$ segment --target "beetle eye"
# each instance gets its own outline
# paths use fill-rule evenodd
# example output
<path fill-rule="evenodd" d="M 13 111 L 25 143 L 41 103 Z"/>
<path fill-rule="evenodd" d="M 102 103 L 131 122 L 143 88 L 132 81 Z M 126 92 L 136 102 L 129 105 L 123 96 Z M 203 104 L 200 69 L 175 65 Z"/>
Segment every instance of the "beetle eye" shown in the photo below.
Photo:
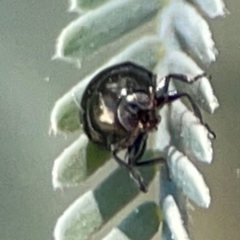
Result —
<path fill-rule="evenodd" d="M 137 113 L 139 109 L 138 105 L 134 102 L 132 103 L 128 103 L 128 108 L 130 112 L 135 114 L 136 113 Z"/>
<path fill-rule="evenodd" d="M 119 105 L 118 107 L 117 114 L 118 119 L 121 124 L 126 130 L 131 131 L 137 126 L 138 122 L 138 116 L 137 114 L 139 110 L 137 109 L 139 109 L 137 105 L 135 103 L 131 104 L 127 103 L 126 105 L 126 102 L 122 101 Z"/>

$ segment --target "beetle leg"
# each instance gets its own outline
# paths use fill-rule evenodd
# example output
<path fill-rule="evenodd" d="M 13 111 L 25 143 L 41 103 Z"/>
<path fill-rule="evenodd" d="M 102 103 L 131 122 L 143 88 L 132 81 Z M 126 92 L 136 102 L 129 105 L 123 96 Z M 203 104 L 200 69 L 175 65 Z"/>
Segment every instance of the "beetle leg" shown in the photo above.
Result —
<path fill-rule="evenodd" d="M 125 168 L 129 173 L 130 175 L 136 183 L 141 191 L 146 192 L 147 192 L 147 186 L 144 180 L 141 175 L 133 166 L 128 164 L 121 159 L 117 156 L 117 152 L 120 150 L 115 149 L 111 151 L 113 152 L 112 153 L 114 158 L 120 166 Z"/>
<path fill-rule="evenodd" d="M 208 75 L 204 72 L 198 75 L 193 78 L 189 78 L 187 75 L 181 74 L 170 74 L 168 75 L 164 78 L 165 80 L 164 86 L 156 93 L 157 100 L 157 104 L 155 105 L 159 106 L 163 104 L 164 104 L 164 102 L 169 93 L 169 88 L 170 80 L 176 80 L 180 81 L 184 83 L 191 84 L 200 79 L 203 77 L 206 77 L 206 75 L 210 80 L 211 76 L 207 76 Z"/>
<path fill-rule="evenodd" d="M 198 75 L 193 78 L 189 78 L 187 75 L 181 74 L 170 74 L 165 77 L 165 84 L 163 92 L 166 93 L 168 92 L 169 84 L 171 79 L 177 80 L 185 83 L 191 84 L 200 79 L 203 77 L 206 77 L 207 75 L 204 71 L 203 73 Z"/>
<path fill-rule="evenodd" d="M 146 148 L 146 144 L 147 138 L 148 137 L 146 133 L 140 133 L 137 137 L 132 145 L 128 147 L 127 153 L 126 155 L 128 158 L 128 164 L 131 165 L 136 166 L 140 166 L 153 165 L 159 163 L 166 163 L 166 160 L 163 158 L 157 158 L 141 161 L 139 162 Z"/>
<path fill-rule="evenodd" d="M 166 163 L 166 159 L 161 157 L 157 158 L 155 158 L 142 161 L 139 161 L 139 159 L 136 159 L 136 161 L 134 163 L 135 166 L 141 166 L 139 167 L 144 166 L 145 166 L 157 164 L 164 164 Z"/>
<path fill-rule="evenodd" d="M 174 101 L 183 97 L 186 97 L 189 101 L 193 109 L 195 115 L 200 121 L 202 125 L 204 125 L 212 136 L 214 138 L 216 138 L 216 134 L 211 129 L 208 124 L 203 122 L 203 120 L 201 112 L 198 106 L 189 94 L 185 93 L 178 92 L 176 91 L 171 91 L 173 92 L 169 92 L 167 96 L 165 96 L 165 101 L 166 103 L 170 103 Z"/>
<path fill-rule="evenodd" d="M 147 134 L 145 133 L 140 133 L 139 135 L 131 146 L 128 147 L 128 153 L 127 151 L 128 157 L 128 161 L 129 165 L 140 166 L 154 165 L 155 164 L 166 163 L 166 159 L 162 158 L 158 158 L 150 159 L 142 161 L 139 161 L 143 154 L 146 148 Z"/>
<path fill-rule="evenodd" d="M 178 80 L 190 84 L 198 80 L 203 77 L 207 76 L 205 72 L 203 73 L 198 75 L 191 79 L 189 79 L 186 75 L 180 74 L 169 74 L 165 79 L 165 85 L 164 85 L 162 94 L 161 98 L 163 98 L 160 102 L 163 100 L 165 103 L 169 103 L 183 97 L 187 97 L 193 109 L 194 113 L 199 119 L 202 125 L 203 124 L 205 126 L 213 138 L 216 138 L 216 134 L 212 131 L 208 124 L 203 122 L 203 120 L 201 112 L 198 106 L 189 94 L 175 91 L 171 92 L 168 91 L 169 85 L 171 78 L 174 78 L 174 80 Z"/>
<path fill-rule="evenodd" d="M 141 158 L 146 148 L 147 134 L 145 133 L 139 133 L 139 134 L 132 145 L 129 146 L 127 150 L 128 162 L 129 165 L 135 165 L 135 162 L 136 160 Z"/>

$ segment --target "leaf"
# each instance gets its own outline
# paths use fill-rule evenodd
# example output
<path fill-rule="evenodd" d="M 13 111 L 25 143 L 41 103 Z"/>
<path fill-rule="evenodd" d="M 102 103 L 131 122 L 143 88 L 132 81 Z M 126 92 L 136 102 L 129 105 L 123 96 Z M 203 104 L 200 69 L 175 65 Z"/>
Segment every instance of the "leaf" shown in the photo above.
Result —
<path fill-rule="evenodd" d="M 115 40 L 122 35 L 147 22 L 154 17 L 154 16 L 158 11 L 160 9 L 161 5 L 159 0 L 112 0 L 101 6 L 82 15 L 77 19 L 70 23 L 62 32 L 58 38 L 56 46 L 56 49 L 54 58 L 58 58 L 70 61 L 72 57 L 82 60 L 90 54 L 96 51 L 101 47 Z"/>

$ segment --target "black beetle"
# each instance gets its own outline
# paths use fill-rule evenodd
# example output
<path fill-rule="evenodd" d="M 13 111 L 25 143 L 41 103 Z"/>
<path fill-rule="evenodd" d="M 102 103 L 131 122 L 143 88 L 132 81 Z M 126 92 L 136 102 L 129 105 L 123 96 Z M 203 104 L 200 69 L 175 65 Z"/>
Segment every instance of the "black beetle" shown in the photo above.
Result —
<path fill-rule="evenodd" d="M 160 122 L 160 118 L 159 111 L 162 106 L 180 98 L 185 97 L 189 100 L 195 114 L 212 135 L 216 137 L 207 124 L 203 123 L 202 115 L 197 105 L 188 93 L 173 91 L 169 91 L 169 84 L 171 79 L 178 80 L 187 83 L 191 83 L 206 75 L 205 73 L 198 75 L 190 80 L 186 75 L 178 74 L 169 74 L 164 78 L 165 82 L 162 88 L 157 88 L 157 75 L 134 63 L 130 62 L 125 62 L 106 68 L 94 77 L 86 88 L 81 101 L 80 108 L 80 117 L 83 125 L 83 129 L 92 142 L 106 148 L 111 151 L 115 160 L 122 166 L 127 169 L 142 191 L 147 192 L 146 185 L 140 174 L 134 167 L 158 163 L 165 162 L 164 158 L 151 159 L 144 161 L 139 161 L 145 151 L 147 138 L 150 131 L 155 130 Z M 126 151 L 125 160 L 120 158 L 117 153 L 125 148 Z"/>

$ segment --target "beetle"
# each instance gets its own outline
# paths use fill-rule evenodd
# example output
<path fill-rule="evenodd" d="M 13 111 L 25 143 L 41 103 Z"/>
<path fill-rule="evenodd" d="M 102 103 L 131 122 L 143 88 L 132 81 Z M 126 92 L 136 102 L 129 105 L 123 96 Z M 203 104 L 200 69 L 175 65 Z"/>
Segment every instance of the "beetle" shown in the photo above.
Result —
<path fill-rule="evenodd" d="M 148 70 L 143 67 L 132 62 L 124 62 L 107 68 L 98 73 L 90 82 L 86 88 L 83 94 L 80 105 L 80 116 L 84 132 L 92 142 L 112 152 L 113 158 L 117 161 L 119 165 L 125 168 L 138 185 L 139 189 L 144 192 L 147 192 L 146 184 L 140 174 L 135 167 L 158 163 L 162 163 L 166 162 L 164 158 L 151 159 L 143 161 L 139 161 L 144 153 L 149 132 L 156 130 L 161 118 L 158 111 L 165 105 L 183 97 L 187 98 L 191 105 L 196 116 L 212 135 L 215 139 L 215 134 L 203 120 L 201 113 L 197 105 L 188 93 L 175 91 L 169 91 L 170 80 L 172 79 L 188 83 L 192 83 L 207 75 L 204 73 L 196 76 L 190 80 L 186 75 L 180 74 L 169 74 L 163 78 L 164 84 L 160 87 L 157 86 L 157 75 Z M 122 150 L 126 150 L 125 158 L 121 159 L 117 154 Z"/>

